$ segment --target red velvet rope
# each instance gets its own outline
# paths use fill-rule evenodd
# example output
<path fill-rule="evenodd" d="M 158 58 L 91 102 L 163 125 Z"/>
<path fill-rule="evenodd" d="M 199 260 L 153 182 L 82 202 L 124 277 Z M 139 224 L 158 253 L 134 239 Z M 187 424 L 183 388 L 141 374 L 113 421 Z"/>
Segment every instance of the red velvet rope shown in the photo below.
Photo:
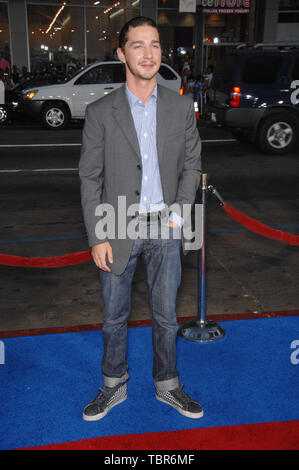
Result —
<path fill-rule="evenodd" d="M 13 266 L 49 268 L 55 268 L 76 265 L 91 259 L 91 251 L 69 253 L 67 255 L 51 257 L 24 257 L 8 255 L 0 253 L 0 264 L 9 266 Z M 299 246 L 299 236 L 294 235 L 280 230 L 269 227 L 255 220 L 225 203 L 222 207 L 228 215 L 232 217 L 236 221 L 248 229 L 265 237 L 278 240 L 291 245 Z"/>
<path fill-rule="evenodd" d="M 274 229 L 263 224 L 246 215 L 232 207 L 226 204 L 225 203 L 222 207 L 228 215 L 229 215 L 236 221 L 248 229 L 252 231 L 268 238 L 275 239 L 286 243 L 292 245 L 299 246 L 299 236 L 294 235 L 277 229 Z"/>
<path fill-rule="evenodd" d="M 49 257 L 24 257 L 0 254 L 0 264 L 11 266 L 33 267 L 48 268 L 53 268 L 62 267 L 79 264 L 88 260 L 91 259 L 91 251 L 85 251 L 83 252 L 76 252 L 61 256 Z"/>

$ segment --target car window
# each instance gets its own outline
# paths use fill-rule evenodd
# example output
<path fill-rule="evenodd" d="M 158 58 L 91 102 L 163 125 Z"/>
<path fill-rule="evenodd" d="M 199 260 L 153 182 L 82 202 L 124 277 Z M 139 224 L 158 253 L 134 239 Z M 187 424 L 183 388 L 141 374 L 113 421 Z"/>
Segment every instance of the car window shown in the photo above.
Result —
<path fill-rule="evenodd" d="M 159 73 L 164 80 L 176 80 L 177 78 L 177 77 L 169 68 L 164 65 L 161 65 L 159 71 Z"/>
<path fill-rule="evenodd" d="M 241 58 L 237 55 L 224 55 L 216 67 L 213 75 L 212 84 L 212 88 L 216 88 L 221 90 L 225 90 L 235 84 L 236 74 L 239 64 Z"/>
<path fill-rule="evenodd" d="M 114 83 L 121 83 L 125 82 L 126 78 L 124 65 L 121 63 L 117 63 L 119 64 L 113 64 L 114 73 L 113 75 L 114 79 Z"/>
<path fill-rule="evenodd" d="M 268 56 L 264 55 L 262 56 L 256 56 L 248 58 L 245 65 L 243 73 L 242 82 L 250 84 L 267 84 L 274 83 L 281 66 L 282 58 L 279 56 Z"/>
<path fill-rule="evenodd" d="M 294 66 L 292 72 L 292 80 L 299 80 L 299 56 L 295 61 Z"/>
<path fill-rule="evenodd" d="M 76 84 L 100 84 L 113 83 L 114 79 L 114 64 L 101 64 L 89 70 L 79 77 L 75 83 Z"/>

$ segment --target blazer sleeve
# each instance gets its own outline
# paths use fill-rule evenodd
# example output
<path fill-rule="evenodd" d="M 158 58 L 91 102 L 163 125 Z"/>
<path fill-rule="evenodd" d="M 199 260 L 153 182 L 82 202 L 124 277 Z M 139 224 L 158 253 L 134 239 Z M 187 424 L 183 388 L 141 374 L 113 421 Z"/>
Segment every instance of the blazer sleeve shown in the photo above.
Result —
<path fill-rule="evenodd" d="M 185 133 L 185 157 L 183 171 L 179 181 L 176 198 L 176 202 L 180 207 L 181 211 L 181 215 L 183 218 L 185 224 L 185 218 L 190 215 L 192 206 L 195 200 L 197 190 L 199 186 L 202 168 L 201 165 L 201 142 L 197 126 L 193 101 L 191 100 L 187 111 Z"/>
<path fill-rule="evenodd" d="M 87 106 L 84 126 L 83 131 L 83 137 L 79 165 L 79 171 L 81 195 L 81 202 L 86 230 L 89 244 L 90 247 L 106 241 L 106 239 L 101 240 L 96 236 L 95 229 L 98 218 L 95 214 L 97 206 L 101 204 L 104 178 L 104 152 L 105 148 L 104 141 L 104 126 L 97 118 L 94 106 Z"/>

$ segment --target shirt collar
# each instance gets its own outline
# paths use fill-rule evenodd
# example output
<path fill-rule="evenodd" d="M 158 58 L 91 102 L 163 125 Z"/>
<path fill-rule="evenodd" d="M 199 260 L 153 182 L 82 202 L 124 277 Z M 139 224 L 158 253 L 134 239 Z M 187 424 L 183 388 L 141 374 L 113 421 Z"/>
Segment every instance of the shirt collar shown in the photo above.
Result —
<path fill-rule="evenodd" d="M 141 101 L 139 98 L 130 91 L 126 82 L 125 86 L 126 88 L 126 92 L 130 107 L 132 107 L 134 106 Z M 152 93 L 149 98 L 150 100 L 152 97 L 156 99 L 157 97 L 157 83 Z"/>

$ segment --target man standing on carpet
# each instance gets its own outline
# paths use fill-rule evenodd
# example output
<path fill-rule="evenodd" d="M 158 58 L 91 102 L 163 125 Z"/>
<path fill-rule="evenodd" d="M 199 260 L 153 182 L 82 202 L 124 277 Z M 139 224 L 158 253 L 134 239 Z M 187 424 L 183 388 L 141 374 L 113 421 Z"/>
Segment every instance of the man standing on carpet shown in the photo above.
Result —
<path fill-rule="evenodd" d="M 185 213 L 179 210 L 193 204 L 200 181 L 201 167 L 201 147 L 192 100 L 157 84 L 156 78 L 161 62 L 161 47 L 157 26 L 151 19 L 140 17 L 131 20 L 124 26 L 119 36 L 118 56 L 126 70 L 126 83 L 115 91 L 91 104 L 87 108 L 79 170 L 81 181 L 81 196 L 84 219 L 94 262 L 100 269 L 100 278 L 104 303 L 103 333 L 104 349 L 102 364 L 103 386 L 98 394 L 84 409 L 83 420 L 94 421 L 105 416 L 111 408 L 127 398 L 128 365 L 126 361 L 127 341 L 127 320 L 130 313 L 131 285 L 138 258 L 141 254 L 145 264 L 152 317 L 152 330 L 154 357 L 153 376 L 157 399 L 172 406 L 185 416 L 198 419 L 204 415 L 201 405 L 182 390 L 176 365 L 176 341 L 178 328 L 175 310 L 177 292 L 181 279 L 181 266 L 180 251 L 182 234 L 181 229 L 186 220 Z M 104 203 L 114 208 L 116 224 L 115 237 L 108 233 L 104 234 L 99 228 L 99 215 L 103 215 L 99 209 Z M 139 229 L 138 238 L 123 236 L 123 228 L 137 220 Z M 119 196 L 125 197 L 127 207 L 137 204 L 138 210 L 134 216 L 119 206 Z M 168 213 L 167 208 L 174 205 L 178 210 Z M 161 236 L 164 228 L 168 230 L 169 237 Z"/>

